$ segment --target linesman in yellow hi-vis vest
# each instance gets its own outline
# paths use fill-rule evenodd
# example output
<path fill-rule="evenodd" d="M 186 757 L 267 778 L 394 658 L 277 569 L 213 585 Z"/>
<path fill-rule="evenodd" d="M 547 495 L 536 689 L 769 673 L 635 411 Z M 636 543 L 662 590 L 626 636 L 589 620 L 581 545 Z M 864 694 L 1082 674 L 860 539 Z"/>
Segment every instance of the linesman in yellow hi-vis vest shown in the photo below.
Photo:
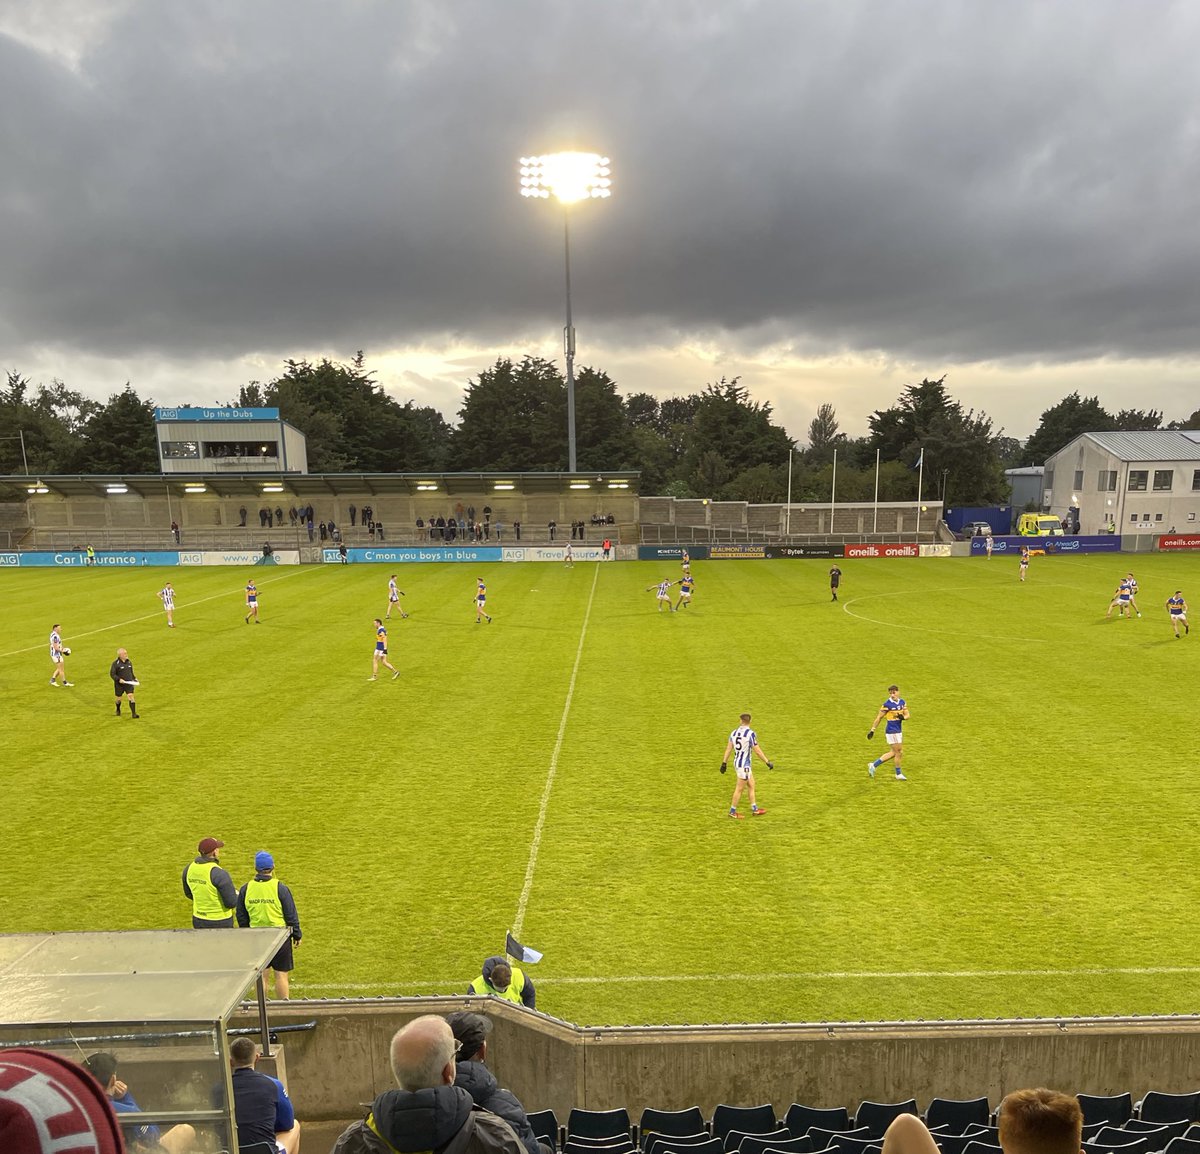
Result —
<path fill-rule="evenodd" d="M 278 999 L 289 999 L 289 974 L 294 969 L 293 946 L 300 943 L 302 934 L 295 902 L 289 888 L 274 877 L 274 858 L 268 851 L 259 851 L 255 857 L 256 878 L 243 885 L 237 895 L 236 916 L 238 925 L 243 928 L 290 927 L 291 935 L 272 960 L 269 967 L 275 973 L 275 994 Z"/>
<path fill-rule="evenodd" d="M 237 897 L 236 888 L 228 872 L 219 865 L 219 852 L 225 842 L 208 836 L 198 843 L 198 856 L 184 868 L 182 879 L 183 892 L 193 905 L 192 924 L 194 928 L 225 928 L 234 926 L 233 915 Z"/>
<path fill-rule="evenodd" d="M 496 996 L 531 1009 L 536 1009 L 536 993 L 532 981 L 518 968 L 511 966 L 505 957 L 495 956 L 486 959 L 483 964 L 481 975 L 472 982 L 467 990 L 470 994 Z"/>

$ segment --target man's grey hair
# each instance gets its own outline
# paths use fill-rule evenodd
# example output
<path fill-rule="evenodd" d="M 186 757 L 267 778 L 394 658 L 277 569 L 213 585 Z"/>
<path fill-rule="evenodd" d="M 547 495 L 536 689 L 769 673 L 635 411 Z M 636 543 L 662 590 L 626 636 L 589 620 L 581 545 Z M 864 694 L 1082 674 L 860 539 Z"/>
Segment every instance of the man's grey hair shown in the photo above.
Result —
<path fill-rule="evenodd" d="M 415 1019 L 395 1034 L 391 1046 L 391 1065 L 397 1085 L 403 1090 L 412 1091 L 435 1087 L 445 1083 L 444 1072 L 447 1065 L 453 1063 L 455 1054 L 455 1038 L 449 1025 L 444 1018 L 434 1015 L 427 1015 Z"/>

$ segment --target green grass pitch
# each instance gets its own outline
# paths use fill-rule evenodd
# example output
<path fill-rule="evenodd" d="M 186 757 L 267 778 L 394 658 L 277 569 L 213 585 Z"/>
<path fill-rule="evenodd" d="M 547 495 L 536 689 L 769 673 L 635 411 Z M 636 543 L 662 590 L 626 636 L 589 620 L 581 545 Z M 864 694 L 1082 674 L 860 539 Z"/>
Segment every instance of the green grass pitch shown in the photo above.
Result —
<path fill-rule="evenodd" d="M 5 711 L 0 931 L 189 926 L 179 875 L 203 835 L 226 840 L 222 859 L 239 885 L 252 874 L 252 853 L 267 847 L 296 895 L 305 933 L 292 982 L 295 997 L 461 992 L 512 927 L 546 959 L 532 971 L 542 1010 L 580 1024 L 832 1020 L 1182 1012 L 1200 1009 L 1200 974 L 1189 932 L 1200 891 L 1189 847 L 1200 818 L 1196 726 L 1188 711 L 1200 685 L 1200 636 L 1174 641 L 1162 602 L 1179 586 L 1200 606 L 1195 557 L 1034 557 L 1028 584 L 1018 584 L 1016 558 L 843 562 L 842 603 L 829 603 L 826 561 L 699 562 L 693 607 L 659 615 L 647 587 L 678 564 L 414 566 L 399 573 L 410 619 L 390 621 L 391 654 L 403 677 L 368 684 L 374 617 L 386 610 L 386 567 L 257 568 L 263 623 L 243 624 L 244 569 L 0 572 L 0 685 Z M 731 822 L 726 814 L 734 777 L 717 773 L 722 749 L 744 709 L 777 767 L 756 771 L 764 818 Z M 884 746 L 864 735 L 892 680 L 910 703 L 904 783 L 864 767 Z M 127 646 L 139 677 L 140 721 L 114 717 L 108 666 L 118 645 Z M 1111 590 L 1129 567 L 1139 576 L 1142 620 L 1103 620 Z M 46 637 L 61 621 L 74 689 L 50 689 Z M 170 576 L 178 589 L 177 629 L 168 630 L 155 593 Z M 475 574 L 485 573 L 494 625 L 474 624 Z"/>

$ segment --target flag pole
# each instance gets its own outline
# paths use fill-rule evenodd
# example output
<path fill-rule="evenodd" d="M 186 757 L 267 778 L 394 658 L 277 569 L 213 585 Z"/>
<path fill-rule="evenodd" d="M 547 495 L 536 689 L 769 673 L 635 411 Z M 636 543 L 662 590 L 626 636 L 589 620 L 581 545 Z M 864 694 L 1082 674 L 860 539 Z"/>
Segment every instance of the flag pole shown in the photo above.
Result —
<path fill-rule="evenodd" d="M 787 492 L 787 508 L 785 514 L 785 537 L 790 537 L 790 508 L 792 500 L 792 472 L 793 450 L 789 447 Z"/>
<path fill-rule="evenodd" d="M 923 461 L 924 451 L 922 446 L 919 458 L 919 472 L 918 483 L 917 506 L 917 535 L 919 540 L 920 526 L 921 500 L 923 477 Z"/>
<path fill-rule="evenodd" d="M 876 471 L 875 476 L 874 509 L 873 530 L 873 534 L 877 534 L 878 512 L 879 479 L 880 465 L 880 448 L 877 447 Z"/>
<path fill-rule="evenodd" d="M 835 447 L 833 455 L 833 464 L 831 484 L 831 509 L 829 527 L 829 534 L 833 535 L 833 527 L 835 512 L 836 478 L 837 456 L 837 450 Z"/>

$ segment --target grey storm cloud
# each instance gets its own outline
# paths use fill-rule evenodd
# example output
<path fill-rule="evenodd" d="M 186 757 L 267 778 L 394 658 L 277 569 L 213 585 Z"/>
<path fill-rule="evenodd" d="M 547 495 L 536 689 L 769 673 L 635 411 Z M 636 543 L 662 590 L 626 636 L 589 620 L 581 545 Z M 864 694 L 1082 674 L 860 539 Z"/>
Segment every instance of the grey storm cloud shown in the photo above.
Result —
<path fill-rule="evenodd" d="M 520 155 L 577 146 L 613 157 L 614 198 L 572 212 L 575 290 L 590 319 L 610 334 L 763 333 L 806 347 L 961 360 L 1197 355 L 1200 306 L 1200 71 L 1195 65 L 1200 6 L 1182 3 L 1018 0 L 867 2 L 628 0 L 402 0 L 333 4 L 318 0 L 260 0 L 247 4 L 135 0 L 90 25 L 72 59 L 0 21 L 0 347 L 62 346 L 102 355 L 228 356 L 259 349 L 393 347 L 449 332 L 485 339 L 545 325 L 561 309 L 561 211 L 517 195 Z"/>

